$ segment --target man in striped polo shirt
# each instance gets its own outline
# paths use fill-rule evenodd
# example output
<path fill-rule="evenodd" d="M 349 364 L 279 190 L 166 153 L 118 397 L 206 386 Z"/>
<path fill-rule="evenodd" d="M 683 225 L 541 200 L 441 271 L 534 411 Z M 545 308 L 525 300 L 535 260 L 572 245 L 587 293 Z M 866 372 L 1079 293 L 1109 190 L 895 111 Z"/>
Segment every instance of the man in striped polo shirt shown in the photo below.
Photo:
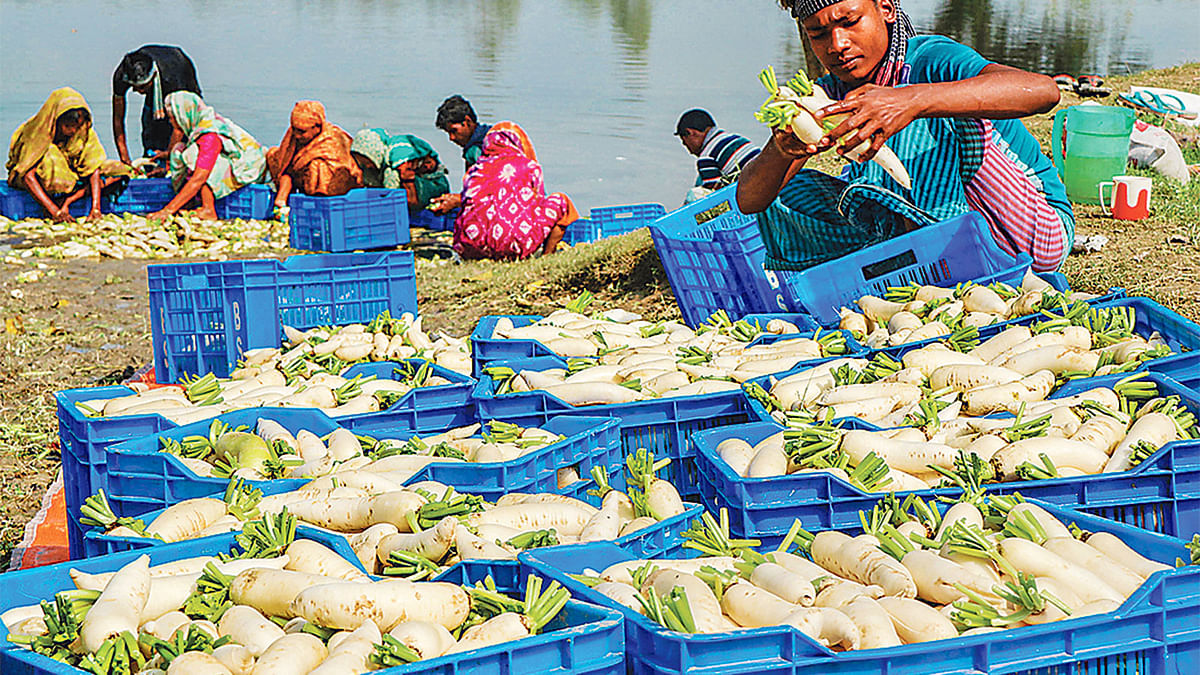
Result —
<path fill-rule="evenodd" d="M 698 177 L 696 186 L 708 189 L 716 189 L 735 180 L 742 167 L 759 153 L 759 149 L 745 137 L 717 128 L 714 119 L 706 110 L 694 109 L 684 113 L 678 121 L 676 134 L 689 152 L 697 158 Z"/>

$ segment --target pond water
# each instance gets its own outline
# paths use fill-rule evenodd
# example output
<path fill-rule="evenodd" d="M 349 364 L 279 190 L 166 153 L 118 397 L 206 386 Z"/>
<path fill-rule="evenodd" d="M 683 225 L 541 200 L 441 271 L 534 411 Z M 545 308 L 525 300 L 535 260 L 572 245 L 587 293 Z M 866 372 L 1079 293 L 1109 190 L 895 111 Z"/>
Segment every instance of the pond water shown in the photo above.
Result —
<path fill-rule="evenodd" d="M 583 211 L 593 206 L 653 201 L 674 207 L 694 180 L 694 161 L 671 134 L 680 111 L 705 106 L 724 127 L 761 141 L 766 135 L 751 116 L 764 95 L 755 75 L 767 63 L 785 70 L 804 64 L 794 22 L 771 0 L 506 0 L 449 2 L 445 0 L 294 0 L 254 3 L 225 0 L 148 1 L 4 0 L 0 5 L 0 130 L 6 135 L 34 112 L 53 88 L 69 84 L 82 92 L 92 106 L 98 132 L 111 153 L 111 76 L 123 53 L 146 43 L 180 44 L 195 61 L 206 100 L 266 144 L 278 144 L 295 100 L 318 99 L 325 103 L 332 120 L 352 132 L 366 125 L 417 134 L 432 142 L 452 171 L 452 185 L 461 179 L 460 151 L 433 124 L 437 105 L 449 94 L 461 93 L 473 103 L 482 120 L 515 119 L 530 132 L 545 170 L 548 188 L 570 193 Z M 941 32 L 969 43 L 991 59 L 1048 73 L 1123 73 L 1200 59 L 1197 31 L 1200 0 L 906 0 L 902 3 L 921 32 Z M 133 94 L 126 124 L 135 147 L 141 98 Z"/>

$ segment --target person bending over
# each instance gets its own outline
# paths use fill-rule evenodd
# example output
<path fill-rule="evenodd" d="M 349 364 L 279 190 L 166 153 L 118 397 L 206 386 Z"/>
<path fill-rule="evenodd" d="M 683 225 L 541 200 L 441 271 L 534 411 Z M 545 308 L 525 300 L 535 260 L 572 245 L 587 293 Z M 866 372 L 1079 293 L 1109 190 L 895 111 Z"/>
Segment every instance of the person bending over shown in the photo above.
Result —
<path fill-rule="evenodd" d="M 435 150 L 426 141 L 410 134 L 390 135 L 385 129 L 361 129 L 355 136 L 350 148 L 351 155 L 362 171 L 364 184 L 368 187 L 396 189 L 401 187 L 405 190 L 410 213 L 428 207 L 434 199 L 449 193 L 448 171 L 441 163 Z"/>
<path fill-rule="evenodd" d="M 295 104 L 290 117 L 290 125 L 279 146 L 266 150 L 266 164 L 277 187 L 275 208 L 286 208 L 289 195 L 294 191 L 313 196 L 340 196 L 362 185 L 362 171 L 350 155 L 351 139 L 348 133 L 327 120 L 324 106 L 318 101 L 301 101 Z"/>
<path fill-rule="evenodd" d="M 156 161 L 164 160 L 173 144 L 172 126 L 167 118 L 164 101 L 165 97 L 177 91 L 188 91 L 198 95 L 202 94 L 197 78 L 193 62 L 178 46 L 146 45 L 125 55 L 113 75 L 112 122 L 115 143 L 121 162 L 131 164 L 126 138 L 125 119 L 127 91 L 131 89 L 145 97 L 141 115 L 141 140 L 144 154 Z"/>
<path fill-rule="evenodd" d="M 265 153 L 257 141 L 240 127 L 217 113 L 198 96 L 190 92 L 176 92 L 166 97 L 165 105 L 176 136 L 184 140 L 173 148 L 170 155 L 170 175 L 177 194 L 162 210 L 150 215 L 149 219 L 161 219 L 173 215 L 199 196 L 200 206 L 195 212 L 200 218 L 216 220 L 215 200 L 227 196 L 243 186 L 261 181 L 266 168 Z"/>
<path fill-rule="evenodd" d="M 689 153 L 697 158 L 697 187 L 713 190 L 733 182 L 744 166 L 761 151 L 747 138 L 718 128 L 712 116 L 706 110 L 695 109 L 685 112 L 679 119 L 675 133 Z"/>
<path fill-rule="evenodd" d="M 118 178 L 105 178 L 130 174 L 128 168 L 118 162 L 106 159 L 106 154 L 92 125 L 90 109 L 82 96 L 74 89 L 66 87 L 54 90 L 35 115 L 21 125 L 12 135 L 6 167 L 10 187 L 28 190 L 56 223 L 73 220 L 68 207 L 90 191 L 91 203 L 88 218 L 93 221 L 101 216 L 101 196 L 103 188 L 116 182 Z"/>
<path fill-rule="evenodd" d="M 968 47 L 942 36 L 917 35 L 896 0 L 779 0 L 806 31 L 818 58 L 830 73 L 817 81 L 836 102 L 819 112 L 818 119 L 844 116 L 816 145 L 803 144 L 788 131 L 775 130 L 760 154 L 743 169 L 737 188 L 737 203 L 745 213 L 758 213 L 770 269 L 802 269 L 905 232 L 910 222 L 881 212 L 873 218 L 848 221 L 837 209 L 847 181 L 801 167 L 815 154 L 843 142 L 849 147 L 870 140 L 864 162 L 887 141 L 912 176 L 912 190 L 904 190 L 873 163 L 852 163 L 846 170 L 850 183 L 868 183 L 894 191 L 938 221 L 972 210 L 981 213 L 999 247 L 1010 253 L 1029 253 L 1036 271 L 1057 270 L 1069 253 L 1074 233 L 1074 216 L 1058 173 L 1019 118 L 1047 112 L 1059 102 L 1059 90 L 1051 78 L 991 62 Z"/>

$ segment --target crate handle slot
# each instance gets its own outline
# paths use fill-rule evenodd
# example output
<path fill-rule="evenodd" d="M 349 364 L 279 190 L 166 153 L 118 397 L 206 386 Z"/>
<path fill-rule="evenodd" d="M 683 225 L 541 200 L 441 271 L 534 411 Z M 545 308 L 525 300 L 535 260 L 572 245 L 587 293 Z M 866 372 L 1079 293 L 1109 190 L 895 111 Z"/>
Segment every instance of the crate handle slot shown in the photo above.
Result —
<path fill-rule="evenodd" d="M 889 258 L 866 265 L 861 268 L 861 271 L 865 280 L 869 281 L 897 270 L 917 264 L 917 259 L 914 251 L 910 249 Z"/>

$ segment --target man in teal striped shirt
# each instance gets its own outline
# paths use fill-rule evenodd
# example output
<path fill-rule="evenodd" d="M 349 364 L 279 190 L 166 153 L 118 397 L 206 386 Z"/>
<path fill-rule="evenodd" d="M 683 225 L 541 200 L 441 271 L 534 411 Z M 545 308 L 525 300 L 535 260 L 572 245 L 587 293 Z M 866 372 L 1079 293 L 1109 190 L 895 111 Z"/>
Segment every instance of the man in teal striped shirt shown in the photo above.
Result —
<path fill-rule="evenodd" d="M 706 110 L 694 109 L 684 113 L 678 121 L 676 134 L 689 152 L 697 158 L 698 177 L 696 185 L 708 189 L 716 189 L 733 181 L 746 163 L 758 155 L 760 149 L 756 147 L 745 137 L 717 128 L 714 119 Z"/>

